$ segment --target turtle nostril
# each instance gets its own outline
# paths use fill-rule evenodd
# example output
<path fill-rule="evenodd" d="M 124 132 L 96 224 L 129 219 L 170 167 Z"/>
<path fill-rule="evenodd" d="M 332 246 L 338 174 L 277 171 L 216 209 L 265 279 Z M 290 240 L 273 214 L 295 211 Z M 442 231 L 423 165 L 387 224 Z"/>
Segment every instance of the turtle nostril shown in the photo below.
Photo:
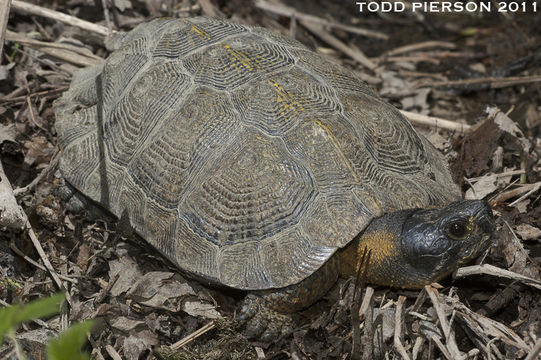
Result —
<path fill-rule="evenodd" d="M 495 222 L 492 214 L 491 212 L 486 214 L 485 214 L 481 217 L 479 221 L 479 225 L 483 231 L 483 232 L 488 233 L 492 233 L 495 229 Z"/>

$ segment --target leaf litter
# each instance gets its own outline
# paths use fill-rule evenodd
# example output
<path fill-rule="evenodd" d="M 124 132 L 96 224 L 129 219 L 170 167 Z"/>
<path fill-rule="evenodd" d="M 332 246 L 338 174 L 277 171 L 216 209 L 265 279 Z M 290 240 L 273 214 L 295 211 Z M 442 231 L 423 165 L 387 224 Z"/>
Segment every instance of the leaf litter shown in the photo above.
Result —
<path fill-rule="evenodd" d="M 539 42 L 540 19 L 533 14 L 510 15 L 497 31 L 493 25 L 501 21 L 495 14 L 483 14 L 478 18 L 459 15 L 453 20 L 434 14 L 415 19 L 399 14 L 363 18 L 336 2 L 290 1 L 172 1 L 109 1 L 106 9 L 94 2 L 83 0 L 60 4 L 54 9 L 106 27 L 128 30 L 151 16 L 191 16 L 213 12 L 250 24 L 261 24 L 281 32 L 289 32 L 309 46 L 324 49 L 375 85 L 381 95 L 402 109 L 473 126 L 466 134 L 446 130 L 437 124 L 417 126 L 450 160 L 452 172 L 468 197 L 489 199 L 499 219 L 494 244 L 478 265 L 473 265 L 456 274 L 456 279 L 417 292 L 355 285 L 344 281 L 312 307 L 302 312 L 303 326 L 273 344 L 249 343 L 233 318 L 241 294 L 218 288 L 207 288 L 178 271 L 138 238 L 125 239 L 117 233 L 115 222 L 64 213 L 52 191 L 54 178 L 48 174 L 31 190 L 16 194 L 57 273 L 70 281 L 64 281 L 70 292 L 69 322 L 93 318 L 102 320 L 94 331 L 89 349 L 94 358 L 165 359 L 282 359 L 343 359 L 402 358 L 431 359 L 459 358 L 534 359 L 541 350 L 541 292 L 534 285 L 540 281 L 541 247 L 541 179 L 540 100 L 539 82 L 519 82 L 541 74 L 533 44 Z M 102 36 L 50 19 L 12 10 L 7 28 L 13 33 L 8 37 L 0 70 L 0 152 L 5 173 L 15 190 L 26 186 L 49 166 L 56 144 L 52 101 L 64 91 L 75 70 L 107 56 Z M 55 293 L 56 289 L 48 274 L 11 250 L 15 247 L 28 258 L 41 261 L 31 242 L 19 233 L 4 227 L 0 235 L 1 298 L 3 305 Z M 34 324 L 19 332 L 18 340 L 35 354 L 43 354 L 46 338 L 60 331 L 60 318 L 56 317 L 41 325 Z M 387 35 L 387 41 L 348 33 L 347 27 L 314 29 L 280 13 L 283 5 L 330 23 L 374 30 Z M 376 68 L 369 69 L 349 58 L 360 53 L 341 53 L 344 43 L 363 52 Z M 0 347 L 0 357 L 10 357 L 11 344 Z M 354 290 L 362 291 L 363 304 L 354 302 Z M 353 312 L 358 312 L 358 328 L 352 330 Z M 404 24 L 412 28 L 405 37 Z M 461 32 L 473 28 L 469 36 Z M 441 42 L 426 44 L 435 38 Z"/>

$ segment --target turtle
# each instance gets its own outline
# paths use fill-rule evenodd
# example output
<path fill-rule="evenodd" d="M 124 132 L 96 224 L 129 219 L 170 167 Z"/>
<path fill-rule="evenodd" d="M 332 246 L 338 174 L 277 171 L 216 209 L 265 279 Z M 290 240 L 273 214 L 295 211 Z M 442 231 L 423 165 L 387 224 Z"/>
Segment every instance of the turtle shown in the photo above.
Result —
<path fill-rule="evenodd" d="M 182 270 L 206 283 L 246 291 L 239 318 L 246 323 L 246 335 L 266 341 L 285 333 L 292 326 L 290 315 L 316 302 L 343 276 L 354 275 L 359 268 L 361 255 L 366 250 L 371 253 L 366 268 L 366 282 L 384 286 L 415 289 L 439 280 L 488 249 L 495 222 L 489 205 L 483 200 L 463 200 L 443 156 L 425 137 L 419 134 L 396 108 L 379 97 L 356 73 L 311 50 L 295 40 L 263 28 L 203 17 L 176 19 L 158 19 L 138 25 L 133 31 L 117 34 L 110 42 L 113 51 L 103 63 L 75 73 L 69 89 L 55 103 L 56 127 L 61 155 L 59 169 L 66 182 L 81 194 L 117 217 L 126 217 L 135 232 Z"/>

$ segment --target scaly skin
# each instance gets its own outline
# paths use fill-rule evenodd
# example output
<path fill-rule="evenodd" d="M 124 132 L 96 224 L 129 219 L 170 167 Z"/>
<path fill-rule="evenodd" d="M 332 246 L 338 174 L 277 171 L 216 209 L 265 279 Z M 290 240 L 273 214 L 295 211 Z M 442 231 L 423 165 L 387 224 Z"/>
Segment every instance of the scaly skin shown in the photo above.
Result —
<path fill-rule="evenodd" d="M 317 271 L 301 282 L 284 288 L 255 292 L 247 296 L 241 309 L 240 320 L 247 320 L 245 333 L 248 337 L 268 341 L 286 333 L 292 329 L 294 313 L 312 304 L 325 294 L 335 283 L 340 276 L 345 277 L 355 275 L 365 248 L 371 252 L 366 279 L 369 283 L 401 288 L 420 288 L 427 284 L 440 280 L 462 264 L 475 258 L 488 247 L 490 235 L 494 227 L 491 210 L 484 201 L 458 201 L 444 208 L 427 210 L 413 209 L 394 212 L 374 220 L 357 240 L 353 241 L 334 255 Z M 461 219 L 467 234 L 463 239 L 450 238 L 446 232 L 446 226 Z"/>

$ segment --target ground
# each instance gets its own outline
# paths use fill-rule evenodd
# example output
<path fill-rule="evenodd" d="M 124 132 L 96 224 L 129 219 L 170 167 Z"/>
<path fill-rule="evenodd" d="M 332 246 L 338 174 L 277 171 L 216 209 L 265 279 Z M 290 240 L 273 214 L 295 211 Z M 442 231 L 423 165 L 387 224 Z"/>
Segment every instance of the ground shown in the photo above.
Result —
<path fill-rule="evenodd" d="M 43 358 L 44 336 L 53 335 L 70 323 L 92 318 L 99 319 L 85 349 L 95 359 L 287 359 L 353 359 L 392 358 L 445 359 L 458 358 L 535 359 L 541 350 L 541 138 L 541 3 L 523 0 L 518 11 L 501 12 L 493 1 L 491 11 L 475 12 L 367 11 L 353 1 L 175 0 L 164 2 L 154 0 L 64 1 L 43 0 L 26 2 L 97 24 L 106 28 L 77 27 L 24 10 L 18 0 L 12 3 L 0 68 L 0 155 L 5 173 L 30 224 L 26 231 L 16 231 L 3 224 L 0 230 L 0 295 L 2 306 L 44 297 L 65 289 L 70 297 L 61 315 L 20 328 L 16 337 L 30 358 Z M 476 263 L 484 265 L 462 269 L 452 278 L 417 292 L 367 286 L 353 279 L 339 283 L 326 297 L 301 314 L 304 325 L 270 345 L 247 340 L 233 317 L 244 294 L 205 286 L 186 277 L 114 219 L 68 214 L 54 192 L 55 184 L 54 168 L 56 145 L 55 119 L 52 104 L 68 86 L 74 70 L 100 61 L 108 55 L 100 28 L 127 31 L 143 21 L 162 16 L 184 17 L 203 14 L 268 27 L 291 36 L 357 72 L 384 98 L 402 110 L 431 117 L 407 117 L 447 157 L 456 180 L 467 197 L 486 198 L 492 206 L 499 223 L 492 248 Z M 0 347 L 0 358 L 16 358 L 12 341 Z M 47 258 L 60 278 L 57 283 L 44 266 Z M 29 233 L 36 233 L 44 253 L 40 255 Z"/>

